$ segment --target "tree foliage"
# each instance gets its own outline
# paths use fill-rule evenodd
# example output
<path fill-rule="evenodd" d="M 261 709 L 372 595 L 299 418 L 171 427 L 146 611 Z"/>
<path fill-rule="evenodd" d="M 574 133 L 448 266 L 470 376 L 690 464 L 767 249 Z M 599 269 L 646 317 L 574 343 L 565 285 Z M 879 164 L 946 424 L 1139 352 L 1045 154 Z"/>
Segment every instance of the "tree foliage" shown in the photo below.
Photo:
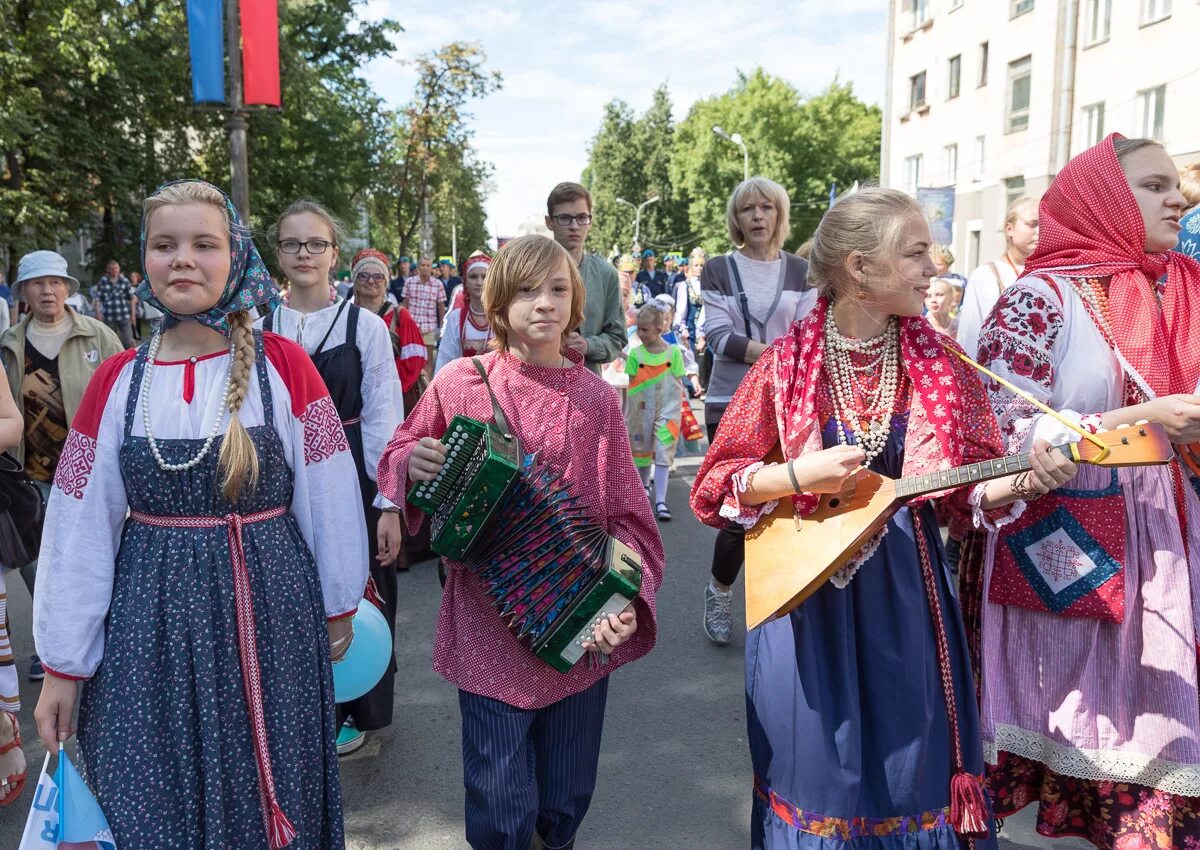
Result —
<path fill-rule="evenodd" d="M 401 254 L 416 254 L 423 217 L 423 200 L 427 192 L 435 221 L 435 249 L 449 254 L 451 224 L 467 228 L 465 243 L 460 237 L 460 245 L 482 245 L 487 238 L 483 205 L 491 166 L 480 162 L 472 149 L 467 104 L 499 90 L 502 81 L 499 72 L 485 70 L 486 55 L 478 45 L 456 41 L 415 60 L 418 80 L 412 100 L 393 116 L 391 130 L 393 142 L 378 172 L 374 208 L 381 220 L 390 209 L 394 223 L 389 231 Z"/>
<path fill-rule="evenodd" d="M 633 210 L 614 201 L 618 196 L 637 203 L 657 193 L 662 200 L 646 209 L 641 221 L 641 242 L 645 247 L 689 249 L 701 244 L 712 253 L 730 248 L 725 221 L 726 201 L 744 172 L 740 148 L 713 133 L 714 125 L 742 135 L 748 146 L 750 173 L 763 175 L 783 185 L 791 199 L 792 230 L 787 245 L 793 248 L 810 235 L 827 207 L 830 184 L 845 188 L 855 182 L 877 179 L 880 144 L 881 110 L 857 100 L 850 85 L 835 82 L 815 96 L 803 98 L 793 86 L 760 70 L 740 75 L 730 91 L 696 102 L 678 126 L 671 123 L 669 93 L 664 85 L 656 91 L 651 108 L 640 118 L 620 99 L 610 102 L 591 146 L 584 181 L 594 193 L 596 220 L 592 232 L 594 249 L 607 253 L 615 241 L 626 251 L 632 239 Z"/>
<path fill-rule="evenodd" d="M 688 236 L 687 208 L 676 192 L 669 173 L 675 127 L 668 90 L 663 84 L 654 93 L 651 105 L 643 115 L 637 117 L 629 105 L 617 98 L 606 105 L 601 127 L 592 141 L 583 182 L 593 194 L 594 220 L 590 237 L 593 248 L 607 255 L 615 244 L 621 251 L 630 251 L 634 241 L 635 209 L 616 200 L 621 198 L 635 206 L 657 196 L 660 200 L 645 207 L 640 219 L 639 246 L 669 251 Z"/>
<path fill-rule="evenodd" d="M 0 189 L 0 250 L 11 269 L 20 253 L 69 241 L 81 233 L 91 237 L 91 263 L 98 268 L 111 256 L 133 269 L 137 265 L 141 200 L 165 180 L 194 175 L 229 187 L 228 134 L 223 110 L 193 106 L 184 3 L 164 0 L 0 0 Z M 292 0 L 279 6 L 282 110 L 252 110 L 248 131 L 252 224 L 264 230 L 284 206 L 299 195 L 315 198 L 357 229 L 367 211 L 372 222 L 381 222 L 381 198 L 391 205 L 385 219 L 396 221 L 399 196 L 405 196 L 405 219 L 411 214 L 411 181 L 396 183 L 397 168 L 407 163 L 418 182 L 436 172 L 445 178 L 434 184 L 434 198 L 454 196 L 470 241 L 485 239 L 482 208 L 490 166 L 477 160 L 463 123 L 465 99 L 489 94 L 499 81 L 481 69 L 482 54 L 467 45 L 451 45 L 435 54 L 447 69 L 446 88 L 430 83 L 424 62 L 417 98 L 430 93 L 429 110 L 391 113 L 359 72 L 366 63 L 389 52 L 400 25 L 391 21 L 368 22 L 359 17 L 364 0 Z M 398 241 L 396 228 L 377 230 L 385 250 L 394 250 Z"/>

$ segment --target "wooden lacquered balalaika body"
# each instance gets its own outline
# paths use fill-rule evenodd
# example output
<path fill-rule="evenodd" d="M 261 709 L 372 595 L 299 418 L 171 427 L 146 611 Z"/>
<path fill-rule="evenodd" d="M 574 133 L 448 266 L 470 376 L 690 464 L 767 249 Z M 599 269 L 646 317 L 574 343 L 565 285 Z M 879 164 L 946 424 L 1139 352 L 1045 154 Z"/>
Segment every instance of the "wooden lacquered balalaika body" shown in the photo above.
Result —
<path fill-rule="evenodd" d="M 855 473 L 841 492 L 823 496 L 815 512 L 796 523 L 790 498 L 780 499 L 778 506 L 746 533 L 746 626 L 752 629 L 797 607 L 858 553 L 886 524 L 907 500 L 1029 470 L 1028 455 L 1015 455 L 980 462 L 928 474 L 893 480 L 864 468 Z M 1173 457 L 1172 447 L 1161 425 L 1144 423 L 1100 433 L 1100 445 L 1086 440 L 1057 447 L 1077 462 L 1111 467 L 1165 464 Z M 782 461 L 778 448 L 768 460 Z"/>

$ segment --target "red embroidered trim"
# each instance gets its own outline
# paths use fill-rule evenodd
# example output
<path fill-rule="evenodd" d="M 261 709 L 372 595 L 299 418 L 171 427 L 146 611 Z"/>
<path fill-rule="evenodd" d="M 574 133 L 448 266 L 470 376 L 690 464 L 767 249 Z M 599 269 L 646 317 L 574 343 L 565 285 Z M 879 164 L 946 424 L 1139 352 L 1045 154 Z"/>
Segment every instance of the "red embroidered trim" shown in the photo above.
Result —
<path fill-rule="evenodd" d="M 193 362 L 191 358 L 179 360 L 167 360 L 156 358 L 154 362 L 156 366 L 173 366 L 184 365 Z M 228 353 L 229 349 L 228 348 L 195 357 L 195 362 L 198 362 L 219 357 Z"/>
<path fill-rule="evenodd" d="M 82 501 L 96 458 L 96 440 L 73 429 L 68 434 L 54 477 L 54 486 L 66 494 Z"/>
<path fill-rule="evenodd" d="M 344 613 L 327 617 L 327 622 L 332 622 L 353 617 L 357 612 L 359 606 L 355 606 L 354 608 Z"/>
<path fill-rule="evenodd" d="M 256 758 L 259 786 L 263 805 L 264 823 L 272 850 L 279 850 L 289 844 L 296 835 L 295 829 L 279 806 L 273 777 L 263 702 L 262 676 L 257 649 L 257 635 L 251 591 L 243 544 L 242 526 L 284 516 L 288 513 L 287 507 L 282 506 L 245 516 L 234 513 L 223 516 L 158 516 L 131 510 L 130 519 L 156 527 L 211 528 L 226 526 L 231 557 L 239 657 L 241 662 L 244 696 L 250 717 L 252 737 Z"/>
<path fill-rule="evenodd" d="M 349 447 L 342 424 L 331 398 L 327 395 L 310 403 L 299 417 L 304 427 L 304 458 L 306 466 L 321 462 L 342 451 L 348 451 Z"/>

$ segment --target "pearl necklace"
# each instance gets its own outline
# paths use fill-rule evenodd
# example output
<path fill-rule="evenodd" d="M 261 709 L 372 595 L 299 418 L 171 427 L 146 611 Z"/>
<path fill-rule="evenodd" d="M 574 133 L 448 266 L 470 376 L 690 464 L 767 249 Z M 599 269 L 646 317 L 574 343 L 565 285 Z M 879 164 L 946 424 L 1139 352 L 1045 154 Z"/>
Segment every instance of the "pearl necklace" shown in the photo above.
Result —
<path fill-rule="evenodd" d="M 864 465 L 868 464 L 884 450 L 890 434 L 892 417 L 899 386 L 899 338 L 898 323 L 895 317 L 891 318 L 883 334 L 869 340 L 859 340 L 843 336 L 838 330 L 830 310 L 825 321 L 826 354 L 824 367 L 830 383 L 839 444 L 849 445 L 844 424 L 849 421 L 854 432 L 855 442 L 866 454 Z M 859 410 L 855 403 L 861 384 L 858 375 L 877 374 L 879 379 L 873 393 L 863 393 L 865 409 Z M 869 359 L 861 365 L 854 364 L 851 354 L 867 355 Z"/>
<path fill-rule="evenodd" d="M 152 433 L 150 407 L 150 391 L 154 366 L 161 339 L 161 331 L 154 334 L 150 343 L 141 390 L 141 398 L 144 429 L 152 455 L 161 470 L 173 472 L 186 471 L 198 465 L 208 454 L 223 424 L 231 378 L 235 344 L 231 342 L 229 353 L 230 358 L 221 395 L 222 401 L 209 434 L 198 454 L 188 461 L 178 464 L 167 463 L 162 456 L 156 439 Z M 194 364 L 196 358 L 190 358 Z"/>

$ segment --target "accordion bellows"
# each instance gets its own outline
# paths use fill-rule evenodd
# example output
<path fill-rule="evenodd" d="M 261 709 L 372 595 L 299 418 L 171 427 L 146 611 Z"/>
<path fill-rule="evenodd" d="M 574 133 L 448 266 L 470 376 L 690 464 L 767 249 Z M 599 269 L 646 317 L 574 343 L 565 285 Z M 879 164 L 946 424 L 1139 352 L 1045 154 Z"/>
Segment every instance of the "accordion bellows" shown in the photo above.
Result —
<path fill-rule="evenodd" d="M 414 484 L 407 497 L 411 503 L 431 516 L 432 550 L 462 563 L 478 577 L 502 620 L 540 659 L 565 673 L 586 653 L 582 645 L 591 638 L 594 625 L 609 614 L 624 611 L 637 596 L 641 582 L 641 557 L 594 523 L 555 472 L 537 466 L 535 456 L 522 456 L 518 441 L 492 424 L 456 415 L 440 440 L 450 448 L 446 463 L 435 480 Z"/>

